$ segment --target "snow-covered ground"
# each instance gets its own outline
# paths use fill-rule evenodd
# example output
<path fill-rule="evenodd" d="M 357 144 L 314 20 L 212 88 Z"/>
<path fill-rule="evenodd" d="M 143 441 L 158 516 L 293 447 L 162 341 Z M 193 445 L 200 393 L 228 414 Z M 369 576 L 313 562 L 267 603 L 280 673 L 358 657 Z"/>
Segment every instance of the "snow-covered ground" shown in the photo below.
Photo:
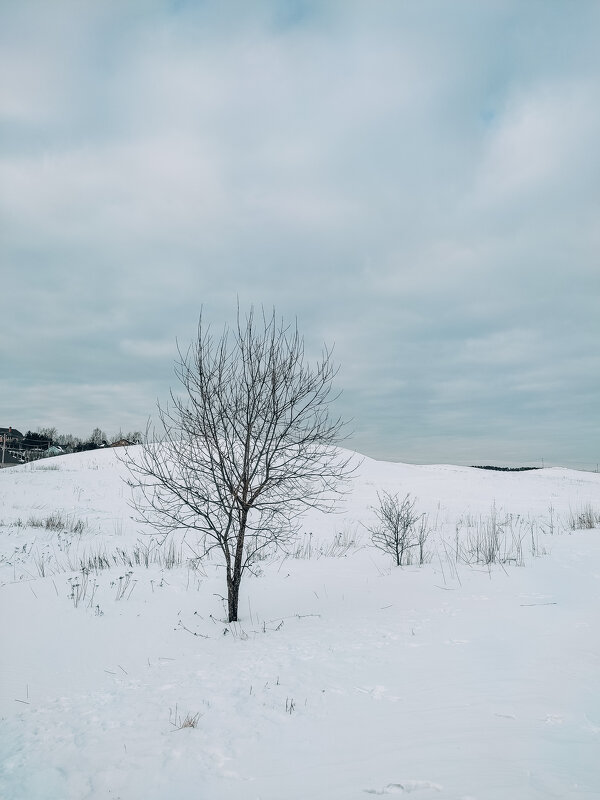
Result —
<path fill-rule="evenodd" d="M 186 562 L 192 553 L 175 538 L 170 551 L 157 548 L 151 532 L 132 519 L 128 489 L 114 451 L 95 451 L 0 471 L 0 797 L 4 800 L 164 800 L 355 800 L 373 795 L 405 795 L 416 800 L 538 800 L 600 797 L 600 530 L 570 530 L 570 521 L 589 505 L 600 513 L 600 475 L 559 469 L 504 474 L 450 466 L 416 466 L 364 460 L 340 515 L 307 515 L 295 555 L 265 561 L 243 581 L 239 624 L 224 622 L 224 577 L 216 561 L 194 569 Z M 412 494 L 434 530 L 428 542 L 429 564 L 395 568 L 390 557 L 373 548 L 363 525 L 373 523 L 372 507 L 382 489 Z M 502 539 L 501 564 L 475 563 L 476 540 L 494 519 Z"/>

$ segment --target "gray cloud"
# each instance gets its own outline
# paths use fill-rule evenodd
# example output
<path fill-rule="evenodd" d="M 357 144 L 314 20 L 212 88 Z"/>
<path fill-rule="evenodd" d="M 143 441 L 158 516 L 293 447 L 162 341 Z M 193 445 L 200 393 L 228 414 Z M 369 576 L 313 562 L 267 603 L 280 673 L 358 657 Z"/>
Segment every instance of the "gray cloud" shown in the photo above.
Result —
<path fill-rule="evenodd" d="M 4 296 L 11 300 L 0 321 L 0 350 L 8 387 L 4 424 L 24 428 L 50 424 L 84 434 L 96 425 L 108 429 L 139 427 L 171 383 L 175 340 L 193 337 L 200 306 L 217 326 L 233 318 L 236 302 L 275 305 L 288 319 L 297 317 L 311 351 L 335 341 L 343 393 L 339 409 L 354 419 L 354 446 L 373 456 L 419 461 L 533 460 L 594 467 L 599 457 L 595 408 L 598 392 L 599 208 L 600 62 L 594 38 L 600 18 L 597 4 L 426 2 L 167 3 L 157 2 L 22 3 L 4 9 L 0 37 L 0 212 Z"/>

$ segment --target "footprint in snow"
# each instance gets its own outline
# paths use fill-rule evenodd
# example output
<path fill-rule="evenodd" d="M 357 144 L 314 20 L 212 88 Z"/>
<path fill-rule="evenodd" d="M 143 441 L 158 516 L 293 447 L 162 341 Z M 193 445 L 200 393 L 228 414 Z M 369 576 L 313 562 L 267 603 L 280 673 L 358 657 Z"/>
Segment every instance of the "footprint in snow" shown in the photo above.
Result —
<path fill-rule="evenodd" d="M 451 646 L 468 644 L 470 640 L 462 639 L 449 639 L 444 641 L 445 646 L 446 645 L 453 645 Z"/>
<path fill-rule="evenodd" d="M 363 790 L 367 793 L 377 795 L 410 793 L 425 790 L 432 790 L 438 792 L 442 790 L 442 786 L 438 784 L 429 781 L 411 780 L 407 780 L 400 783 L 391 783 L 381 789 L 369 789 Z"/>
<path fill-rule="evenodd" d="M 562 715 L 558 714 L 546 714 L 544 722 L 549 725 L 561 725 L 564 720 Z"/>
<path fill-rule="evenodd" d="M 388 695 L 385 686 L 378 685 L 374 687 L 361 687 L 359 686 L 355 687 L 356 691 L 372 696 L 376 700 L 386 699 L 391 702 L 397 702 L 403 698 L 393 695 Z"/>

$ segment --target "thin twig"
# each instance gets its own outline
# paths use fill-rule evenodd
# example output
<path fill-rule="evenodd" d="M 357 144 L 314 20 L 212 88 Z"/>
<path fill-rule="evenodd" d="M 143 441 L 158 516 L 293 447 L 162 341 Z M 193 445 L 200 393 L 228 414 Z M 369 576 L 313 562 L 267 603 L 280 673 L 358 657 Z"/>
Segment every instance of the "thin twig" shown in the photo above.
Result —
<path fill-rule="evenodd" d="M 557 602 L 547 602 L 543 603 L 534 603 L 520 604 L 521 607 L 539 606 L 556 605 L 557 605 Z"/>

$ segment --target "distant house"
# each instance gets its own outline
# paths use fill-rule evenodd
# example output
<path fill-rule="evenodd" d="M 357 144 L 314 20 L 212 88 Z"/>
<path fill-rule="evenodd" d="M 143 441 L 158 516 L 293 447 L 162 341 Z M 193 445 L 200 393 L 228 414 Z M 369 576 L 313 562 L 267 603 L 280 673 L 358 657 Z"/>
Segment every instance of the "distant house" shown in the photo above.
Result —
<path fill-rule="evenodd" d="M 124 438 L 122 438 L 110 444 L 111 447 L 115 447 L 132 446 L 133 444 L 134 443 Z"/>
<path fill-rule="evenodd" d="M 4 440 L 4 436 L 6 436 L 6 446 L 14 449 L 16 448 L 20 448 L 22 441 L 24 437 L 22 433 L 16 429 L 10 427 L 6 428 L 0 427 L 0 445 Z"/>
<path fill-rule="evenodd" d="M 17 430 L 9 427 L 7 428 L 0 428 L 0 467 L 6 467 L 22 463 L 21 450 L 22 446 L 23 434 Z"/>

